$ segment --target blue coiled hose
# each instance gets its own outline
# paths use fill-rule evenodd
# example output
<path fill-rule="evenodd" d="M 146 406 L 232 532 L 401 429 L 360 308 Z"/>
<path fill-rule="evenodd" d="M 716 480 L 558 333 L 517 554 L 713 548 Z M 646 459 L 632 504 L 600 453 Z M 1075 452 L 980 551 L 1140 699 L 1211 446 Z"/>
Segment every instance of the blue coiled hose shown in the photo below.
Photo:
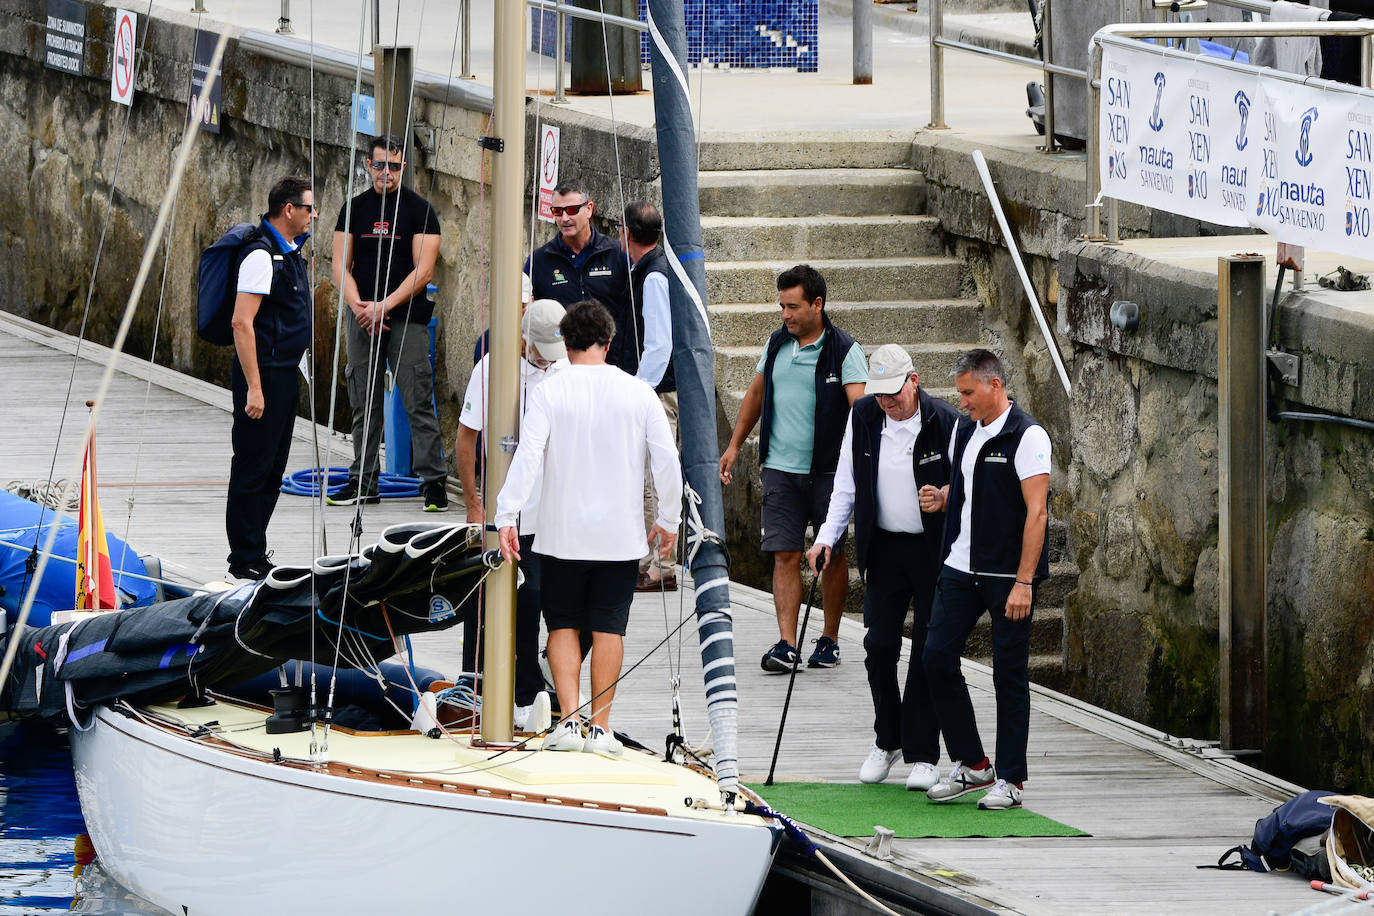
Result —
<path fill-rule="evenodd" d="M 317 497 L 319 482 L 323 472 L 321 468 L 308 468 L 293 472 L 283 477 L 281 491 L 289 495 Z M 422 480 L 417 477 L 381 474 L 378 481 L 378 493 L 381 498 L 413 498 L 419 496 Z M 327 494 L 334 495 L 347 484 L 349 476 L 347 467 L 330 467 L 325 472 Z"/>

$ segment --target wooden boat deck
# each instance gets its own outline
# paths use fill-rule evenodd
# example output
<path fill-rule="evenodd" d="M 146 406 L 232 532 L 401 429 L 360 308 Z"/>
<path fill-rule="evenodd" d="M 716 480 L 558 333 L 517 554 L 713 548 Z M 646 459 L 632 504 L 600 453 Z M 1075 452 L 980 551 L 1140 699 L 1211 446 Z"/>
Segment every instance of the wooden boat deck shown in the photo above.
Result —
<path fill-rule="evenodd" d="M 1079 913 L 1287 913 L 1324 901 L 1293 876 L 1196 870 L 1250 835 L 1254 821 L 1298 788 L 1244 766 L 1205 743 L 1176 740 L 1054 692 L 1037 689 L 1033 697 L 1026 807 L 1092 834 L 1079 838 L 895 840 L 890 862 L 862 855 L 866 840 L 816 835 L 833 859 L 940 912 Z M 174 559 L 186 574 L 204 580 L 225 575 L 224 504 L 230 454 L 229 392 L 145 362 L 124 358 L 103 409 L 98 440 L 101 495 L 107 530 L 128 538 L 140 551 Z M 0 421 L 8 432 L 3 481 L 47 479 L 57 443 L 55 478 L 78 477 L 87 399 L 95 396 L 106 350 L 84 342 L 72 376 L 74 339 L 0 311 L 0 378 L 6 391 Z M 840 633 L 845 662 L 835 670 L 799 672 L 778 766 L 777 779 L 857 782 L 857 770 L 871 740 L 871 711 L 861 653 L 862 625 L 847 618 Z M 776 638 L 770 595 L 740 586 L 733 586 L 740 700 L 740 759 L 747 781 L 762 782 L 771 756 L 787 678 L 760 672 L 755 660 Z M 683 641 L 653 655 L 622 683 L 615 703 L 615 726 L 650 746 L 659 746 L 670 725 L 670 675 L 678 671 L 687 738 L 699 743 L 706 729 L 695 635 L 689 623 Z M 626 646 L 626 667 L 638 661 L 693 609 L 690 588 L 677 593 L 637 596 Z M 319 511 L 310 500 L 283 495 L 268 535 L 278 563 L 308 561 Z M 393 500 L 364 508 L 365 538 L 373 538 L 388 524 L 422 517 L 458 521 L 461 513 L 422 516 L 417 500 Z M 420 663 L 453 671 L 459 657 L 458 635 L 453 631 L 418 639 Z M 990 670 L 968 661 L 964 668 L 989 745 L 994 717 Z M 332 508 L 322 513 L 331 553 L 346 550 L 351 509 Z M 309 423 L 300 421 L 290 464 L 292 470 L 314 465 Z M 338 466 L 351 454 L 341 437 L 324 437 Z M 68 414 L 59 439 L 58 426 L 65 402 Z"/>

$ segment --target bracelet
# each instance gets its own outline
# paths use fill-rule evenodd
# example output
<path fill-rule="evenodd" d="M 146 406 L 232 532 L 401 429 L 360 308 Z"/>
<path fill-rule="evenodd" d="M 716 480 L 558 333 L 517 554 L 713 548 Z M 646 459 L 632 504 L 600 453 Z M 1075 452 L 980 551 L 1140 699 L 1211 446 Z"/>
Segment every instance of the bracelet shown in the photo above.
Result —
<path fill-rule="evenodd" d="M 1015 584 L 1024 586 L 1029 587 L 1033 587 L 1033 582 L 1026 582 L 1019 580 L 1015 580 Z"/>

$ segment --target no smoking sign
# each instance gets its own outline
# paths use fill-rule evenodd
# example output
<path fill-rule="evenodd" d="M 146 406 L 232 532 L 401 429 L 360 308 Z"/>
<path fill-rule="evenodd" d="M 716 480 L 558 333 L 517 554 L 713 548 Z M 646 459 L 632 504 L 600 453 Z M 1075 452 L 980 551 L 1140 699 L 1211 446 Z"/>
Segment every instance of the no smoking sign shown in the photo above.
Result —
<path fill-rule="evenodd" d="M 560 131 L 558 127 L 543 125 L 540 132 L 538 207 L 538 216 L 541 220 L 554 221 L 550 209 L 553 193 L 558 181 L 560 140 Z"/>
<path fill-rule="evenodd" d="M 120 9 L 116 13 L 116 21 L 113 45 L 113 59 L 111 79 L 111 99 L 125 105 L 131 105 L 133 93 L 136 52 L 136 13 Z"/>

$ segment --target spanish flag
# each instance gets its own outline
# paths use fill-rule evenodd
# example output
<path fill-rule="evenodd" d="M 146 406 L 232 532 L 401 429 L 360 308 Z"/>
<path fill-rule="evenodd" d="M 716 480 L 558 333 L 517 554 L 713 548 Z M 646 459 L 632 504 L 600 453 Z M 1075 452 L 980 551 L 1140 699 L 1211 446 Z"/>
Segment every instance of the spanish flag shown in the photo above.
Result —
<path fill-rule="evenodd" d="M 117 610 L 119 606 L 104 526 L 97 495 L 94 428 L 88 434 L 81 481 L 79 509 L 75 610 Z"/>

